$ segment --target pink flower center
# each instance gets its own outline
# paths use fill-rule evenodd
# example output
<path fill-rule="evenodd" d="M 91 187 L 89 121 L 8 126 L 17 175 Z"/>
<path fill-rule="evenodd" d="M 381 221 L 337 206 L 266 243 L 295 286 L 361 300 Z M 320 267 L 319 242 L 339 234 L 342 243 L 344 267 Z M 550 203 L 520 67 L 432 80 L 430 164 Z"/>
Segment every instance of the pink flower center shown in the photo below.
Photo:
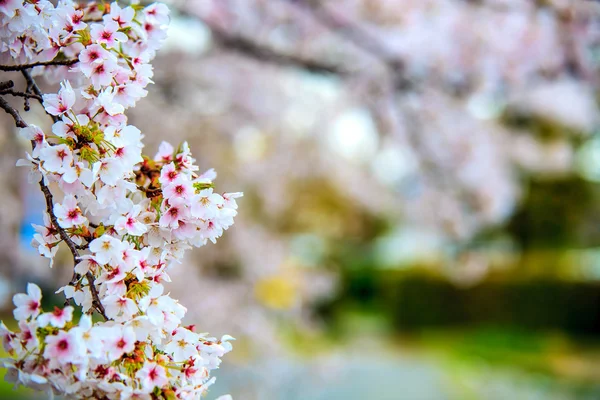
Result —
<path fill-rule="evenodd" d="M 120 274 L 121 273 L 120 268 L 116 267 L 118 268 L 113 269 L 108 275 L 109 280 L 114 278 Z"/>
<path fill-rule="evenodd" d="M 79 213 L 80 212 L 76 209 L 72 210 L 71 209 L 68 213 L 68 218 L 71 219 L 76 219 L 78 217 Z"/>
<path fill-rule="evenodd" d="M 69 344 L 67 340 L 65 339 L 61 340 L 57 343 L 57 348 L 62 351 L 64 351 L 68 350 L 69 346 Z"/>
<path fill-rule="evenodd" d="M 39 303 L 36 301 L 32 301 L 29 303 L 29 307 L 28 307 L 30 311 L 36 311 L 39 307 Z"/>

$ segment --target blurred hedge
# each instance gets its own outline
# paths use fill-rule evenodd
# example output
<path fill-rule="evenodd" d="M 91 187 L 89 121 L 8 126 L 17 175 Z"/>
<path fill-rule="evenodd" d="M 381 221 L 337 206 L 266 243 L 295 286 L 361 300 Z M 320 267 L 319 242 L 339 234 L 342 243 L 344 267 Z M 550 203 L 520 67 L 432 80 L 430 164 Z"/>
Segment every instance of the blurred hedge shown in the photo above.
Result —
<path fill-rule="evenodd" d="M 488 281 L 473 287 L 465 288 L 459 287 L 441 277 L 418 272 L 406 273 L 375 272 L 375 277 L 371 276 L 369 284 L 376 286 L 366 292 L 374 294 L 375 298 L 366 300 L 388 315 L 396 329 L 407 332 L 427 328 L 437 328 L 480 325 L 492 325 L 539 330 L 559 330 L 571 334 L 600 335 L 600 284 L 589 282 L 577 282 L 542 279 L 522 281 Z M 353 278 L 349 277 L 346 288 L 351 291 L 359 285 L 352 283 Z M 361 291 L 364 295 L 366 289 L 362 287 Z M 357 277 L 364 285 L 365 281 Z"/>

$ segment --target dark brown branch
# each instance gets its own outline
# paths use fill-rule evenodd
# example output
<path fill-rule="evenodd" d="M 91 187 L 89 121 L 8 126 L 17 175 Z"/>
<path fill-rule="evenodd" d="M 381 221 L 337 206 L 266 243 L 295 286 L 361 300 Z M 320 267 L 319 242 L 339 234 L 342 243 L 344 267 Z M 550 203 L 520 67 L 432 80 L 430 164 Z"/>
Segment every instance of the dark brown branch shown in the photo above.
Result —
<path fill-rule="evenodd" d="M 92 295 L 93 300 L 93 304 L 97 311 L 102 315 L 105 320 L 109 320 L 105 313 L 105 310 L 99 298 L 99 294 L 95 285 L 95 277 L 89 270 L 86 274 L 86 278 L 88 279 L 88 284 L 90 288 Z"/>
<path fill-rule="evenodd" d="M 28 126 L 27 125 L 26 123 L 21 117 L 17 110 L 12 107 L 4 98 L 0 97 L 0 108 L 4 109 L 8 114 L 12 116 L 15 122 L 16 127 L 20 128 L 24 128 Z"/>
<path fill-rule="evenodd" d="M 35 94 L 28 93 L 16 91 L 8 89 L 4 89 L 6 90 L 0 90 L 0 95 L 11 95 L 16 97 L 31 98 L 41 101 L 43 100 L 42 98 Z"/>
<path fill-rule="evenodd" d="M 14 87 L 14 82 L 11 80 L 6 81 L 0 82 L 0 90 L 4 91 L 5 90 L 12 89 L 10 88 Z"/>
<path fill-rule="evenodd" d="M 37 62 L 28 64 L 14 65 L 11 66 L 7 65 L 0 65 L 0 71 L 21 71 L 33 68 L 39 66 L 69 66 L 74 64 L 78 62 L 78 59 L 68 59 L 66 60 L 54 60 L 42 62 Z"/>
<path fill-rule="evenodd" d="M 21 71 L 27 83 L 27 91 L 33 90 L 33 92 L 41 98 L 42 98 L 43 94 L 41 90 L 39 88 L 29 72 L 24 70 L 25 71 Z"/>
<path fill-rule="evenodd" d="M 20 71 L 23 75 L 27 83 L 27 88 L 26 93 L 32 90 L 34 94 L 38 96 L 37 100 L 43 107 L 43 94 L 32 77 L 29 71 L 25 70 Z M 52 119 L 54 123 L 58 122 L 60 119 L 59 117 L 52 115 L 46 112 Z"/>
<path fill-rule="evenodd" d="M 72 253 L 74 264 L 78 264 L 80 256 L 78 251 L 77 246 L 71 239 L 65 231 L 61 228 L 55 215 L 54 214 L 53 209 L 54 205 L 53 200 L 53 196 L 48 187 L 44 183 L 43 178 L 39 183 L 40 188 L 44 195 L 46 204 L 46 211 L 49 215 L 52 222 L 54 226 L 57 230 L 61 238 L 67 245 Z"/>

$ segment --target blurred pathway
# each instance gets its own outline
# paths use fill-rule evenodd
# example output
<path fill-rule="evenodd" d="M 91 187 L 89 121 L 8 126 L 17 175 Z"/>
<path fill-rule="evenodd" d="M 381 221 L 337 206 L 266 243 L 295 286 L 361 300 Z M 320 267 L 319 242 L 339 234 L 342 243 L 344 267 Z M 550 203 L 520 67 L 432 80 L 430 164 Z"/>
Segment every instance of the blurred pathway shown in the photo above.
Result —
<path fill-rule="evenodd" d="M 289 360 L 282 359 L 269 361 L 263 365 L 244 367 L 234 366 L 230 364 L 225 366 L 211 392 L 214 397 L 226 393 L 231 393 L 236 400 L 402 400 L 444 400 L 448 399 L 444 392 L 442 371 L 437 367 L 421 359 L 414 359 L 408 356 L 400 356 L 394 351 L 389 354 L 366 350 L 361 352 L 355 347 L 353 351 L 315 359 Z"/>

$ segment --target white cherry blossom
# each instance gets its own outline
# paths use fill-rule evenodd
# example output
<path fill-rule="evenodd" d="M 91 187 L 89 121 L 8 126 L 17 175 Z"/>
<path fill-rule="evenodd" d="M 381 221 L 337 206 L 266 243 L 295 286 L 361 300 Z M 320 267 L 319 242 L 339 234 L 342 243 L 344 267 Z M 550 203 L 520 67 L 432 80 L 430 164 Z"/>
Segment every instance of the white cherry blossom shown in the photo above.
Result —
<path fill-rule="evenodd" d="M 41 309 L 41 300 L 42 296 L 40 288 L 36 284 L 29 283 L 27 286 L 27 294 L 16 294 L 13 298 L 13 302 L 17 308 L 13 311 L 16 321 L 22 321 L 31 318 L 37 317 Z"/>
<path fill-rule="evenodd" d="M 57 218 L 59 225 L 63 228 L 72 228 L 72 227 L 85 224 L 87 222 L 87 218 L 83 216 L 82 212 L 78 205 L 76 198 L 72 195 L 67 195 L 63 200 L 62 204 L 56 203 L 54 206 L 54 213 Z"/>

